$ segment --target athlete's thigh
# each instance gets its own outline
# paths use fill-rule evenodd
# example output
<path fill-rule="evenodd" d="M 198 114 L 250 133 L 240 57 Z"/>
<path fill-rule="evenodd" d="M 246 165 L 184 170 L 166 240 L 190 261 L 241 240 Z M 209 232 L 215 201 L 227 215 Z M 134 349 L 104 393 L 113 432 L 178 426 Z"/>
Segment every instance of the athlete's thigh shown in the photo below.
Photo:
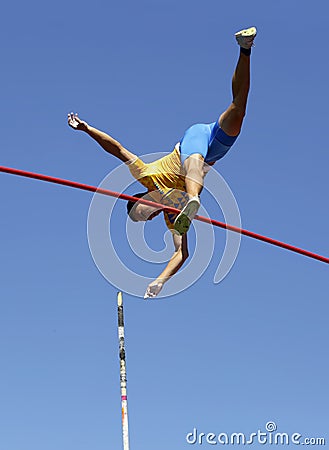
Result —
<path fill-rule="evenodd" d="M 227 135 L 232 136 L 236 136 L 240 133 L 244 117 L 244 112 L 233 103 L 220 115 L 219 121 L 219 126 Z"/>
<path fill-rule="evenodd" d="M 209 125 L 205 124 L 195 124 L 188 129 L 185 133 L 180 145 L 181 157 L 182 165 L 187 158 L 194 154 L 198 154 L 205 158 L 207 154 L 210 138 L 211 131 Z"/>

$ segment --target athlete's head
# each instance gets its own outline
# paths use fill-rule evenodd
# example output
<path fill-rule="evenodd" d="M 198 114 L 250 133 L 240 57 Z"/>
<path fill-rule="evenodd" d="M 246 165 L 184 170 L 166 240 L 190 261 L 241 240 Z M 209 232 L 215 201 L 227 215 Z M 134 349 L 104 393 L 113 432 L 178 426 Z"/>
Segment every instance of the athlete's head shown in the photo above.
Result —
<path fill-rule="evenodd" d="M 139 202 L 127 201 L 127 212 L 131 220 L 135 221 L 134 222 L 151 220 L 161 212 L 161 209 L 148 205 Z M 153 200 L 151 196 L 149 196 L 147 192 L 140 193 L 134 194 L 134 197 L 141 198 L 151 201 Z"/>

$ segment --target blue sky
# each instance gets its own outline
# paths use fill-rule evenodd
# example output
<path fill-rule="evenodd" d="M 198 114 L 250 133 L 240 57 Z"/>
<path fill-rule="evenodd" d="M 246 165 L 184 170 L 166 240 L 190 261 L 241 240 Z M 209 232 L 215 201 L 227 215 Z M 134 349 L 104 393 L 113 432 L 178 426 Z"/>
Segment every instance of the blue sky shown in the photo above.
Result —
<path fill-rule="evenodd" d="M 231 152 L 216 167 L 229 185 L 239 205 L 243 227 L 328 256 L 328 146 L 326 136 L 328 113 L 327 2 L 259 1 L 224 3 L 212 0 L 97 2 L 68 3 L 60 0 L 51 4 L 39 1 L 8 3 L 2 8 L 1 43 L 1 165 L 39 172 L 97 186 L 118 164 L 86 136 L 75 132 L 66 126 L 66 114 L 73 110 L 92 124 L 108 132 L 137 154 L 170 151 L 190 124 L 214 121 L 230 101 L 230 82 L 239 51 L 232 34 L 245 26 L 256 25 L 259 33 L 252 57 L 252 87 L 243 131 Z M 255 432 L 269 421 L 275 421 L 280 432 L 298 432 L 305 437 L 326 437 L 328 442 L 328 265 L 243 237 L 240 252 L 231 273 L 217 286 L 212 282 L 226 234 L 217 228 L 215 255 L 206 272 L 195 284 L 179 295 L 150 302 L 125 294 L 126 339 L 131 450 L 179 450 L 190 447 L 184 437 L 196 427 L 200 432 Z M 89 252 L 86 228 L 92 194 L 0 173 L 1 195 L 0 374 L 0 450 L 80 450 L 121 448 L 121 428 L 116 303 L 116 290 L 98 272 Z M 164 230 L 158 217 L 149 233 L 156 251 Z M 124 205 L 117 205 L 112 227 L 120 231 L 125 227 Z M 160 267 L 139 262 L 139 270 L 155 275 Z M 130 265 L 130 256 L 121 237 L 117 243 Z"/>

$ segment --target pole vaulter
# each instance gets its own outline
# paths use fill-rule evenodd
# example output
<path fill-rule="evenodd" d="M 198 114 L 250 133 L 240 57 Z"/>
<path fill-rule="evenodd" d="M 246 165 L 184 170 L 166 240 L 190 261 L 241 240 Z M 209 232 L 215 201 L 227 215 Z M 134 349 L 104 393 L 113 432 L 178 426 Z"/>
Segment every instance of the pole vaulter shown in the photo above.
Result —
<path fill-rule="evenodd" d="M 105 189 L 98 188 L 94 186 L 59 178 L 3 166 L 0 166 L 0 172 L 2 172 L 18 176 L 26 177 L 43 181 L 57 184 L 92 192 L 134 202 L 138 201 L 144 204 L 156 207 L 162 210 L 177 214 L 181 211 L 180 210 L 143 199 Z M 329 258 L 288 244 L 244 229 L 240 228 L 212 219 L 197 215 L 196 215 L 194 219 L 206 223 L 253 238 L 290 251 L 301 254 L 307 257 L 315 259 L 325 263 L 329 264 Z"/>

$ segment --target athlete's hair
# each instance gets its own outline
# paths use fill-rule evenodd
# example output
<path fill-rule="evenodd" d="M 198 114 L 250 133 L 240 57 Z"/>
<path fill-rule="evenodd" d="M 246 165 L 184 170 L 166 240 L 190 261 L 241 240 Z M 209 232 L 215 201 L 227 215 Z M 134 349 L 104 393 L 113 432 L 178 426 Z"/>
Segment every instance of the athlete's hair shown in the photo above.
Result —
<path fill-rule="evenodd" d="M 131 215 L 130 217 L 130 213 L 132 209 L 136 203 L 136 202 L 129 200 L 127 203 L 127 213 L 131 219 L 131 220 L 136 221 Z M 144 197 L 147 193 L 147 191 L 145 192 L 133 194 L 134 197 L 140 198 Z"/>

